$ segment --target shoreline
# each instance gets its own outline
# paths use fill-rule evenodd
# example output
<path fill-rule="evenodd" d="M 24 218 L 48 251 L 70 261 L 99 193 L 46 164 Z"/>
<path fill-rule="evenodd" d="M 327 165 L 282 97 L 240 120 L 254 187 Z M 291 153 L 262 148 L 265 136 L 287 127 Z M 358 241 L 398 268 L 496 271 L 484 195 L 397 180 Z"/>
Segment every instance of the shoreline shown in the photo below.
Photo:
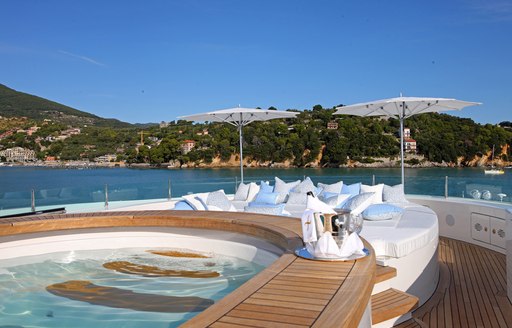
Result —
<path fill-rule="evenodd" d="M 168 165 L 159 165 L 143 163 L 135 163 L 131 164 L 123 163 L 101 163 L 79 162 L 74 161 L 72 162 L 48 163 L 10 163 L 0 162 L 0 168 L 7 167 L 34 167 L 62 169 L 90 169 L 109 168 L 113 169 L 118 168 L 145 169 L 160 169 L 177 170 L 200 169 L 239 169 L 240 165 L 184 165 L 177 167 L 171 167 Z M 330 166 L 303 166 L 303 167 L 288 165 L 244 165 L 244 169 L 336 169 L 400 169 L 400 165 L 384 165 L 384 163 L 369 163 L 354 162 L 336 167 Z M 492 167 L 488 166 L 473 165 L 469 166 L 465 165 L 456 165 L 453 163 L 442 163 L 428 162 L 417 165 L 411 165 L 406 163 L 404 167 L 410 169 L 446 168 L 461 169 L 467 168 L 480 169 L 487 169 Z M 504 169 L 512 169 L 510 165 L 501 167 Z"/>

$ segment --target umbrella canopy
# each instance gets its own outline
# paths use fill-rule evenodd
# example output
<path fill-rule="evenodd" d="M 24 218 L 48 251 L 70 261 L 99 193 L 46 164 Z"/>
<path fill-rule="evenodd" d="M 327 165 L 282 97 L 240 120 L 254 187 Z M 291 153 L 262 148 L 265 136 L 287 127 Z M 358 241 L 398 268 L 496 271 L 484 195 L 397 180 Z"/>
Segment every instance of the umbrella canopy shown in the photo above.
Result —
<path fill-rule="evenodd" d="M 243 148 L 242 144 L 243 138 L 243 133 L 242 128 L 247 125 L 255 121 L 263 121 L 282 118 L 294 118 L 299 113 L 293 112 L 286 112 L 274 110 L 267 110 L 252 108 L 232 108 L 184 116 L 179 117 L 177 118 L 192 121 L 224 122 L 237 127 L 239 132 L 240 152 L 240 160 L 241 180 L 243 183 Z"/>
<path fill-rule="evenodd" d="M 455 110 L 460 110 L 464 107 L 478 105 L 482 103 L 462 101 L 457 99 L 439 98 L 414 97 L 402 97 L 392 98 L 357 104 L 346 106 L 336 107 L 337 111 L 333 114 L 364 116 L 380 116 L 395 117 L 400 120 L 401 159 L 401 172 L 402 184 L 404 184 L 404 146 L 403 129 L 404 119 L 417 114 Z"/>

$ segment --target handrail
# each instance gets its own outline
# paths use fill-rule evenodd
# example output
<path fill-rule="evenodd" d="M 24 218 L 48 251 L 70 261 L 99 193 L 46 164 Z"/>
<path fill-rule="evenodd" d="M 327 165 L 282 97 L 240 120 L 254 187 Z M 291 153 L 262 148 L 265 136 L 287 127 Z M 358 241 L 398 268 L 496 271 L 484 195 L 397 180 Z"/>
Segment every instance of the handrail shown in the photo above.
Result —
<path fill-rule="evenodd" d="M 25 191 L 12 191 L 0 192 L 0 216 L 3 210 L 13 210 L 6 214 L 18 212 L 35 211 L 42 207 L 63 206 L 71 204 L 89 204 L 99 202 L 103 203 L 105 207 L 109 207 L 112 202 L 163 199 L 171 197 L 171 187 L 174 197 L 178 197 L 188 193 L 204 192 L 221 189 L 230 194 L 236 192 L 237 182 L 237 177 L 222 177 L 207 179 L 172 179 L 166 179 L 157 183 L 151 182 L 123 184 L 100 184 L 93 186 L 68 187 L 51 189 L 33 189 Z M 468 198 L 507 203 L 512 202 L 512 185 L 508 183 L 506 179 L 467 177 L 430 176 L 406 177 L 405 193 L 409 195 L 423 195 Z M 309 174 L 314 182 L 333 183 L 342 180 L 347 184 L 359 182 L 369 185 L 383 183 L 390 185 L 399 184 L 399 177 L 390 175 L 319 175 Z M 259 182 L 263 180 L 273 180 L 273 176 L 262 175 L 258 176 L 246 177 L 246 182 Z M 290 175 L 280 177 L 285 181 L 302 180 L 303 176 Z"/>

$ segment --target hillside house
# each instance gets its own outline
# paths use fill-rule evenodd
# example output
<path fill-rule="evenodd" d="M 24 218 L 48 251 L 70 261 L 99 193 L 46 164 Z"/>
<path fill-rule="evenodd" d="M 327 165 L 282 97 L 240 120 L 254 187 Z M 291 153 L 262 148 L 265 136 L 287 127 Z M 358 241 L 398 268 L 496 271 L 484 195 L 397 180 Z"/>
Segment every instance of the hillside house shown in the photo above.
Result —
<path fill-rule="evenodd" d="M 331 121 L 327 123 L 327 129 L 332 130 L 337 130 L 338 128 L 338 123 L 334 121 Z"/>
<path fill-rule="evenodd" d="M 412 153 L 416 153 L 417 147 L 417 145 L 416 140 L 409 138 L 404 138 L 404 150 L 407 152 Z"/>
<path fill-rule="evenodd" d="M 181 149 L 183 154 L 187 154 L 189 152 L 195 147 L 195 143 L 197 143 L 193 140 L 184 140 L 181 146 Z"/>

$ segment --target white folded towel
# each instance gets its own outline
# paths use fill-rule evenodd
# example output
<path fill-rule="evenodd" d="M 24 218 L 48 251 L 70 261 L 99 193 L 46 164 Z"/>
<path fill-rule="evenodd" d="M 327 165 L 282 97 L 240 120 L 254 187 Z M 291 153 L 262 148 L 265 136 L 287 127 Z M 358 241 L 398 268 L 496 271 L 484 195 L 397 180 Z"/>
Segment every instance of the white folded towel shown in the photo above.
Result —
<path fill-rule="evenodd" d="M 319 239 L 322 235 L 324 231 L 323 216 L 323 214 L 318 212 L 315 212 L 314 214 L 316 229 L 317 235 L 317 239 Z"/>
<path fill-rule="evenodd" d="M 317 257 L 328 258 L 340 258 L 341 254 L 340 250 L 330 232 L 324 232 L 317 242 L 315 246 L 313 255 Z"/>
<path fill-rule="evenodd" d="M 313 210 L 315 212 L 319 212 L 332 214 L 336 214 L 336 213 L 332 207 L 323 202 L 317 198 L 310 195 L 308 195 L 307 198 L 307 209 Z"/>
<path fill-rule="evenodd" d="M 363 250 L 364 249 L 364 245 L 357 233 L 352 233 L 344 240 L 340 250 L 340 256 L 343 257 L 348 257 L 355 254 L 356 255 L 363 255 L 365 254 Z"/>
<path fill-rule="evenodd" d="M 305 243 L 317 242 L 317 233 L 315 220 L 314 211 L 312 210 L 306 209 L 303 214 L 301 218 L 303 237 L 304 244 Z"/>

